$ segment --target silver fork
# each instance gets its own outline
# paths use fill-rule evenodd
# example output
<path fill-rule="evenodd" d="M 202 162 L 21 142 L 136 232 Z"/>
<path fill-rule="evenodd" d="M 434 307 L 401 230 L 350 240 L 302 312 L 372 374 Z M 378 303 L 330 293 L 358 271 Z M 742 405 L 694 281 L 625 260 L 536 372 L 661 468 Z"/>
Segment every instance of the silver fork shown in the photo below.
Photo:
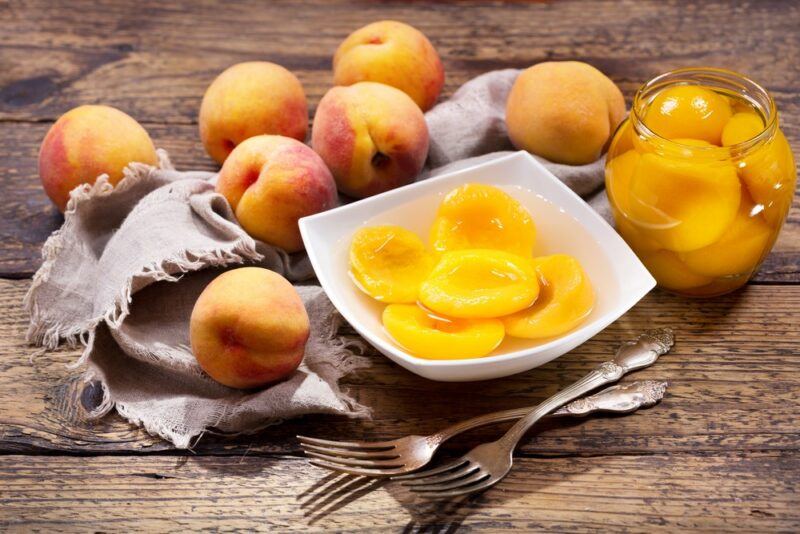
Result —
<path fill-rule="evenodd" d="M 468 419 L 428 436 L 413 435 L 393 440 L 376 442 L 360 441 L 334 441 L 297 435 L 307 456 L 314 458 L 309 462 L 317 466 L 356 475 L 371 476 L 394 476 L 413 472 L 428 464 L 436 451 L 445 441 L 460 433 L 484 425 L 519 419 L 531 411 L 528 407 L 497 412 Z M 584 415 L 597 411 L 627 412 L 655 404 L 663 395 L 666 384 L 648 381 L 609 388 L 593 396 L 577 400 L 557 411 L 552 415 Z M 625 343 L 616 353 L 639 351 L 646 354 L 658 342 L 665 353 L 672 344 L 671 330 L 649 332 L 640 336 L 637 340 Z"/>
<path fill-rule="evenodd" d="M 560 406 L 600 386 L 617 381 L 625 374 L 651 365 L 671 347 L 673 340 L 671 330 L 666 329 L 659 332 L 651 332 L 640 337 L 636 342 L 625 344 L 618 350 L 614 359 L 601 364 L 583 378 L 543 402 L 528 412 L 497 441 L 482 444 L 474 448 L 462 457 L 443 466 L 395 478 L 414 491 L 422 493 L 431 498 L 450 498 L 482 491 L 494 485 L 508 474 L 513 464 L 513 450 L 524 435 L 537 421 Z"/>

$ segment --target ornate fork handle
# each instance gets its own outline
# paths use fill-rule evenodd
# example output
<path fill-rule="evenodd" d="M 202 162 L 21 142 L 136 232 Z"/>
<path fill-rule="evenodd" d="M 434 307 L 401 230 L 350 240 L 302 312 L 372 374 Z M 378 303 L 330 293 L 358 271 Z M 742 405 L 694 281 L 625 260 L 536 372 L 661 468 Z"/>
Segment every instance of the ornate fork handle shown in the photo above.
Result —
<path fill-rule="evenodd" d="M 672 344 L 672 330 L 665 329 L 646 333 L 639 337 L 637 341 L 624 344 L 617 352 L 614 359 L 601 364 L 581 379 L 549 398 L 530 411 L 504 434 L 497 442 L 502 445 L 510 452 L 522 437 L 539 419 L 563 405 L 598 387 L 617 381 L 625 374 L 631 371 L 643 368 L 655 363 L 660 355 L 668 351 Z"/>
<path fill-rule="evenodd" d="M 668 351 L 673 343 L 672 331 L 667 329 L 649 331 L 642 335 L 635 341 L 626 342 L 618 350 L 614 359 L 623 358 L 632 362 L 642 359 L 650 358 L 653 351 L 659 355 Z M 471 429 L 485 425 L 518 419 L 530 413 L 531 407 L 526 407 L 497 412 L 465 420 L 443 429 L 427 437 L 432 446 L 440 444 L 456 435 Z M 569 414 L 588 414 L 596 409 L 591 407 L 596 405 L 598 409 L 608 409 L 625 401 L 624 397 L 628 394 L 635 393 L 629 390 L 630 386 L 618 386 L 619 389 L 610 388 L 585 399 L 580 399 L 560 410 L 560 416 L 565 409 Z M 654 398 L 648 404 L 654 404 L 663 396 L 665 384 L 660 391 L 655 390 L 649 396 Z M 608 369 L 610 365 L 618 365 L 611 361 L 600 365 L 597 369 Z M 560 404 L 556 405 L 545 413 L 549 412 L 571 400 L 567 399 Z M 586 392 L 603 384 L 599 383 L 586 390 Z M 631 410 L 635 409 L 639 405 L 632 405 Z M 572 399 L 580 396 L 582 394 L 575 394 Z M 648 403 L 643 400 L 643 406 Z M 594 370 L 592 375 L 598 371 Z"/>
<path fill-rule="evenodd" d="M 593 395 L 577 399 L 547 415 L 550 416 L 584 416 L 600 411 L 623 413 L 634 411 L 641 407 L 652 406 L 662 399 L 668 384 L 664 382 L 645 380 L 622 385 L 611 386 Z M 530 411 L 530 407 L 524 407 L 496 412 L 468 419 L 438 432 L 429 438 L 440 443 L 458 434 L 481 426 L 516 420 L 524 416 Z"/>

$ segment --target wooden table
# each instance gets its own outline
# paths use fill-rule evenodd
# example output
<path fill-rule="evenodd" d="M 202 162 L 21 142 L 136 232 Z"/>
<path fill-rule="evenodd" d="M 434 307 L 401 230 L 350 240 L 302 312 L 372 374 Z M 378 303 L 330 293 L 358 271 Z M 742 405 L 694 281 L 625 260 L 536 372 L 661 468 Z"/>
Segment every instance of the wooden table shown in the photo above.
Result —
<path fill-rule="evenodd" d="M 713 65 L 745 72 L 768 87 L 777 101 L 785 133 L 796 150 L 800 145 L 800 4 L 793 2 L 640 2 L 634 1 L 526 3 L 472 2 L 428 3 L 243 2 L 225 6 L 197 1 L 138 2 L 1 2 L 0 11 L 0 307 L 0 530 L 152 531 L 186 529 L 355 530 L 452 531 L 458 528 L 549 530 L 799 530 L 800 526 L 800 374 L 798 370 L 800 290 L 800 210 L 796 201 L 777 246 L 752 283 L 739 292 L 712 300 L 687 300 L 656 291 L 608 329 L 572 353 L 538 369 L 506 379 L 467 385 L 434 383 L 414 376 L 375 353 L 372 368 L 345 379 L 356 398 L 374 410 L 370 422 L 315 416 L 273 427 L 255 436 L 236 439 L 204 437 L 192 453 L 177 450 L 114 415 L 93 423 L 85 419 L 82 405 L 93 400 L 77 379 L 81 371 L 67 368 L 79 351 L 66 349 L 41 355 L 22 341 L 28 320 L 19 304 L 40 261 L 40 245 L 63 220 L 41 191 L 36 168 L 37 147 L 52 122 L 69 108 L 88 102 L 118 106 L 139 119 L 180 168 L 215 169 L 199 143 L 196 121 L 202 91 L 219 71 L 238 61 L 265 59 L 280 63 L 299 74 L 313 107 L 331 83 L 331 53 L 347 33 L 368 22 L 388 18 L 409 21 L 429 36 L 442 56 L 447 71 L 446 96 L 474 75 L 496 68 L 523 67 L 545 60 L 578 59 L 595 64 L 619 84 L 629 101 L 639 84 L 661 72 L 688 65 Z M 606 358 L 618 343 L 651 326 L 673 326 L 678 340 L 673 352 L 637 377 L 670 380 L 667 396 L 659 406 L 635 415 L 549 423 L 522 443 L 513 473 L 497 487 L 464 503 L 434 506 L 412 501 L 392 483 L 332 475 L 306 464 L 293 437 L 296 433 L 374 438 L 432 431 L 452 421 L 493 410 L 535 404 Z M 497 435 L 497 427 L 472 433 L 451 446 L 451 453 Z"/>

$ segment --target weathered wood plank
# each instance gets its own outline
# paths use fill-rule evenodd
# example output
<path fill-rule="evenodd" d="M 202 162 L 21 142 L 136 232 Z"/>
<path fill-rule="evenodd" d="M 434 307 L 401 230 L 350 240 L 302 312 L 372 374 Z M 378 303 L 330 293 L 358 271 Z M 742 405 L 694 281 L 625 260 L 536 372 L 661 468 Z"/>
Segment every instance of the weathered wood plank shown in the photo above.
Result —
<path fill-rule="evenodd" d="M 13 278 L 29 278 L 41 263 L 41 246 L 51 232 L 59 227 L 64 220 L 41 189 L 37 167 L 37 157 L 39 145 L 51 123 L 22 124 L 0 122 L 0 138 L 7 140 L 0 145 L 0 159 L 6 171 L 0 184 L 0 254 L 0 277 Z M 158 146 L 168 150 L 177 169 L 215 170 L 218 166 L 205 154 L 199 139 L 196 126 L 187 124 L 144 124 Z M 774 249 L 754 280 L 769 282 L 800 282 L 800 197 L 796 197 L 787 223 Z"/>
<path fill-rule="evenodd" d="M 331 57 L 338 44 L 350 31 L 375 20 L 394 18 L 414 24 L 430 37 L 442 56 L 448 73 L 446 95 L 472 76 L 495 68 L 522 67 L 547 59 L 582 59 L 592 62 L 621 84 L 628 96 L 649 77 L 680 66 L 706 64 L 746 72 L 773 90 L 785 114 L 789 105 L 800 106 L 796 92 L 800 38 L 794 28 L 800 9 L 796 3 L 775 1 L 747 2 L 709 1 L 697 6 L 679 2 L 562 1 L 550 3 L 510 2 L 391 3 L 351 2 L 272 1 L 267 4 L 253 0 L 223 7 L 213 3 L 191 3 L 191 15 L 179 4 L 168 5 L 152 0 L 105 3 L 102 9 L 84 9 L 94 3 L 37 1 L 6 5 L 0 21 L 0 39 L 7 65 L 0 74 L 0 118 L 51 120 L 73 105 L 100 100 L 123 108 L 142 121 L 195 122 L 200 98 L 209 81 L 226 66 L 242 60 L 265 59 L 278 62 L 299 73 L 313 106 L 331 84 Z M 791 133 L 797 134 L 796 120 L 790 120 Z"/>
<path fill-rule="evenodd" d="M 162 531 L 216 529 L 239 532 L 253 530 L 374 532 L 378 530 L 452 532 L 458 529 L 545 531 L 645 530 L 650 531 L 796 531 L 800 526 L 800 511 L 795 476 L 800 467 L 800 456 L 784 453 L 757 454 L 609 456 L 546 459 L 518 458 L 510 475 L 495 488 L 461 503 L 432 503 L 414 499 L 396 483 L 333 475 L 308 465 L 302 459 L 252 456 L 224 457 L 103 456 L 97 458 L 0 456 L 0 529 L 7 531 Z"/>
<path fill-rule="evenodd" d="M 652 294 L 614 325 L 574 352 L 540 368 L 513 377 L 472 384 L 438 383 L 419 378 L 374 353 L 372 367 L 344 380 L 356 398 L 373 409 L 372 421 L 356 421 L 333 417 L 313 416 L 271 427 L 257 435 L 228 439 L 206 435 L 196 447 L 196 454 L 299 453 L 294 434 L 379 439 L 432 431 L 458 420 L 491 411 L 534 404 L 583 375 L 596 364 L 607 359 L 619 343 L 652 326 L 672 326 L 678 329 L 677 346 L 654 367 L 637 373 L 636 377 L 666 380 L 672 383 L 661 405 L 633 416 L 547 422 L 541 433 L 526 440 L 521 449 L 526 453 L 540 455 L 647 454 L 659 452 L 713 452 L 739 450 L 800 450 L 797 416 L 800 411 L 800 379 L 794 361 L 800 339 L 794 315 L 800 307 L 800 286 L 751 286 L 735 294 L 710 301 L 683 299 L 660 292 Z M 171 451 L 170 447 L 113 415 L 95 423 L 85 421 L 80 403 L 83 386 L 76 379 L 78 372 L 65 367 L 77 357 L 77 352 L 68 350 L 33 356 L 37 349 L 25 345 L 22 338 L 27 322 L 19 304 L 29 281 L 0 281 L 0 391 L 0 453 L 54 453 L 91 454 Z M 498 429 L 486 428 L 459 439 L 455 447 L 496 436 Z"/>

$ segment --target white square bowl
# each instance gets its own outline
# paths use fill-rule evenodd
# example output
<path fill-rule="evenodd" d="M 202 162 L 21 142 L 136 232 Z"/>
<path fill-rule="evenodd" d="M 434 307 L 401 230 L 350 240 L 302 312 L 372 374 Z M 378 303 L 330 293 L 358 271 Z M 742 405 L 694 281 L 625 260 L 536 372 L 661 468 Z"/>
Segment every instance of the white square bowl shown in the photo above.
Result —
<path fill-rule="evenodd" d="M 341 314 L 366 340 L 394 362 L 420 376 L 439 381 L 474 381 L 506 376 L 534 368 L 566 353 L 595 335 L 626 312 L 652 289 L 656 282 L 633 252 L 611 227 L 585 202 L 526 152 L 518 152 L 488 162 L 419 182 L 300 220 L 300 228 L 305 247 L 322 287 Z M 494 352 L 483 358 L 455 360 L 429 360 L 412 356 L 389 338 L 381 323 L 381 312 L 385 305 L 373 300 L 358 289 L 349 276 L 348 252 L 352 234 L 362 225 L 396 224 L 420 234 L 425 243 L 438 206 L 443 196 L 459 185 L 473 182 L 493 185 L 509 193 L 530 211 L 537 228 L 536 256 L 563 252 L 576 257 L 584 268 L 596 291 L 596 303 L 592 312 L 578 328 L 560 337 L 539 342 L 508 337 Z"/>

